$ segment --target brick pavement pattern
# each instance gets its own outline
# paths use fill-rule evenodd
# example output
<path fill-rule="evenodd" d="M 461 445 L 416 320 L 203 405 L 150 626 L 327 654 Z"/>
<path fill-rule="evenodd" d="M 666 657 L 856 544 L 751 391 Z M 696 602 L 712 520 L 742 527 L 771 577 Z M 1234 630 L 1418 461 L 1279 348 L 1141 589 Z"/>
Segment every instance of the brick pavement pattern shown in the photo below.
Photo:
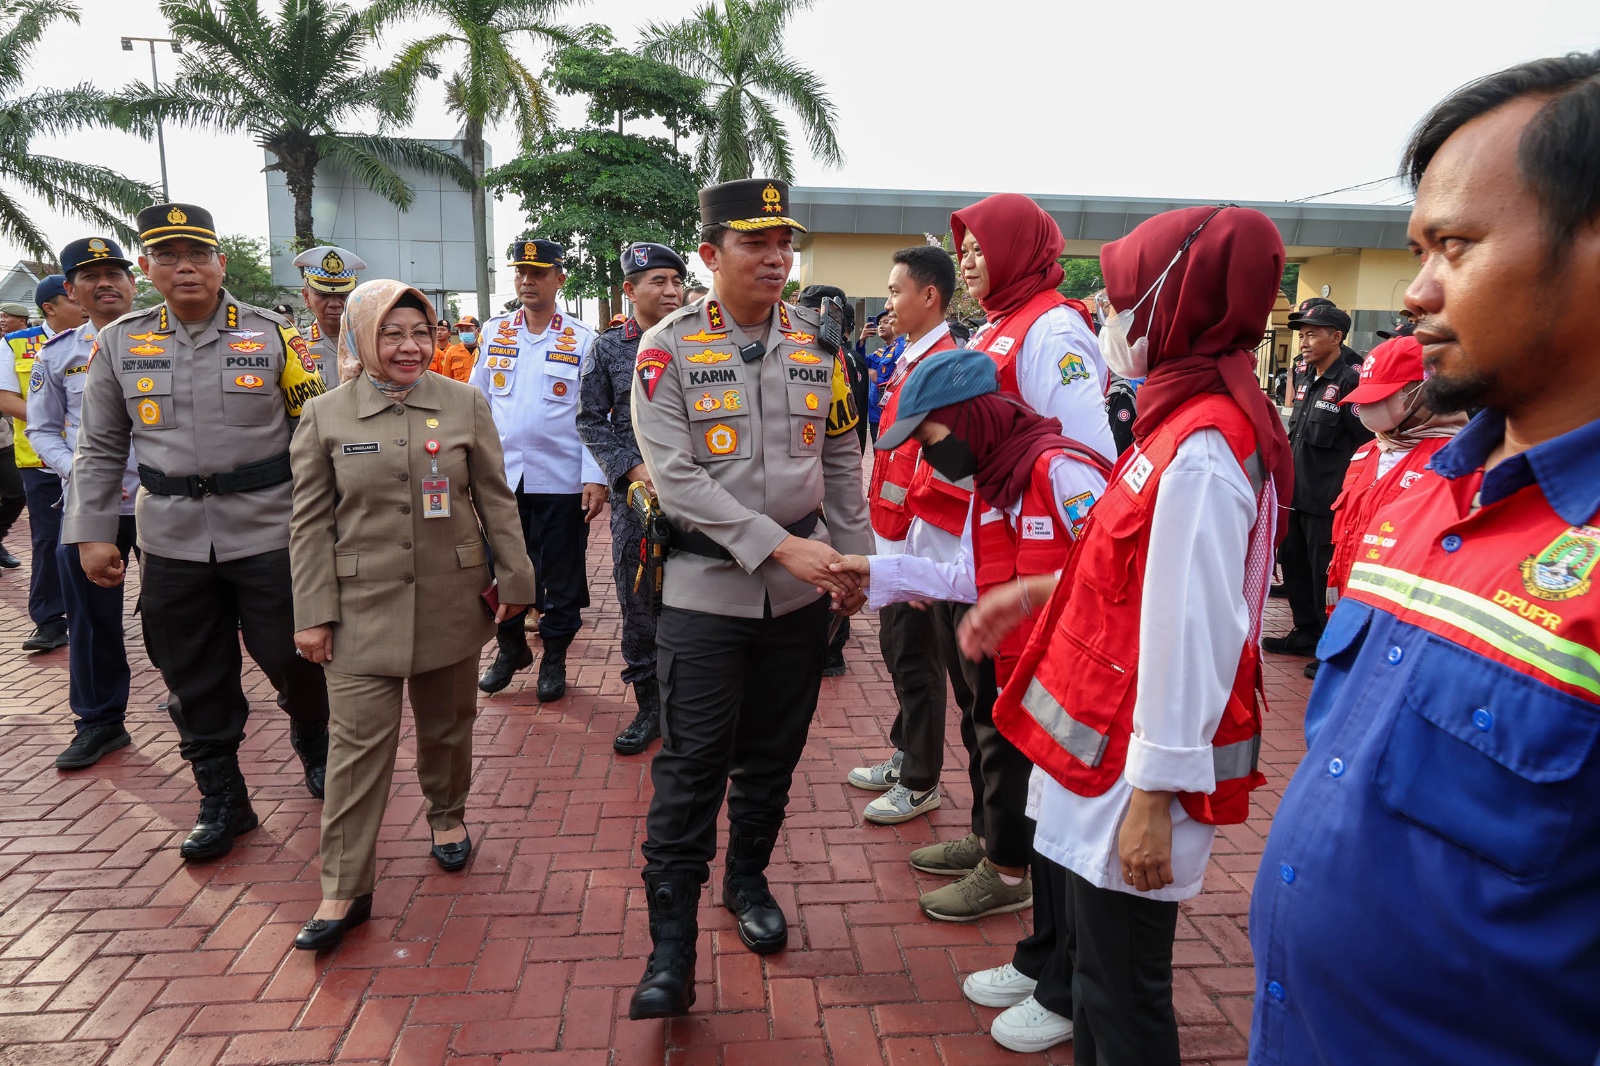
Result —
<path fill-rule="evenodd" d="M 610 740 L 636 709 L 623 687 L 605 517 L 594 521 L 589 559 L 593 604 L 571 651 L 568 698 L 541 707 L 531 670 L 480 704 L 468 820 L 477 848 L 464 874 L 443 875 L 430 860 L 408 716 L 381 840 L 374 917 L 325 958 L 292 950 L 291 939 L 318 903 L 319 803 L 307 796 L 272 689 L 252 665 L 246 681 L 253 712 L 241 759 L 261 821 L 222 862 L 185 866 L 175 850 L 198 810 L 195 789 L 169 720 L 157 707 L 165 688 L 145 657 L 134 602 L 138 570 L 130 566 L 128 630 L 135 674 L 128 724 L 135 743 L 82 772 L 58 773 L 52 759 L 71 737 L 66 651 L 25 655 L 27 567 L 0 574 L 0 1066 L 319 1063 L 734 1066 L 1072 1063 L 1071 1044 L 1031 1057 L 1003 1051 L 985 1034 L 996 1011 L 971 1005 L 959 993 L 964 974 L 1008 960 L 1028 912 L 962 925 L 925 920 L 915 900 L 943 880 L 914 873 L 905 860 L 914 847 L 965 833 L 971 802 L 956 728 L 950 727 L 942 809 L 896 828 L 864 825 L 859 809 L 872 797 L 843 783 L 849 768 L 885 758 L 894 698 L 869 615 L 855 625 L 845 677 L 826 680 L 770 877 L 791 925 L 789 950 L 762 958 L 746 951 L 712 890 L 701 901 L 697 1007 L 685 1020 L 630 1023 L 626 1003 L 649 947 L 639 852 L 650 791 L 647 757 L 614 756 Z M 1245 916 L 1265 834 L 1285 782 L 1302 756 L 1303 660 L 1267 657 L 1267 693 L 1272 702 L 1261 755 L 1270 784 L 1255 794 L 1250 823 L 1220 830 L 1202 895 L 1183 905 L 1176 948 L 1175 997 L 1185 1063 L 1237 1064 L 1245 1058 L 1253 979 Z M 1287 628 L 1287 611 L 1272 600 L 1267 631 Z"/>

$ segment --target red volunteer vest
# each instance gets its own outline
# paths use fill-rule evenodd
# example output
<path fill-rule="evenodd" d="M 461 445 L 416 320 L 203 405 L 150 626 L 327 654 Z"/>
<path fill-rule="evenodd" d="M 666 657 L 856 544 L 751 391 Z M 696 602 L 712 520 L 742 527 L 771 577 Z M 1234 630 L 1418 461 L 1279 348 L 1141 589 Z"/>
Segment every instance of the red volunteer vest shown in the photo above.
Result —
<path fill-rule="evenodd" d="M 1028 332 L 1037 320 L 1057 306 L 1067 306 L 1078 312 L 1093 329 L 1092 318 L 1082 301 L 1068 298 L 1053 289 L 1036 294 L 1017 310 L 993 326 L 981 332 L 974 342 L 974 346 L 990 355 L 996 362 L 999 369 L 1001 391 L 1020 398 L 1016 364 L 1016 357 Z"/>
<path fill-rule="evenodd" d="M 1205 427 L 1220 429 L 1241 465 L 1256 452 L 1252 423 L 1228 395 L 1206 393 L 1186 403 L 1156 431 L 1144 448 L 1130 448 L 1118 464 L 1104 495 L 1096 504 L 1055 594 L 994 710 L 995 724 L 1025 755 L 1067 789 L 1084 797 L 1104 794 L 1124 772 L 1136 698 L 1142 589 L 1149 547 L 1150 520 L 1163 475 L 1185 437 Z M 1248 638 L 1242 646 L 1234 684 L 1212 743 L 1216 772 L 1216 792 L 1178 794 L 1189 816 L 1208 824 L 1239 824 L 1248 818 L 1248 793 L 1266 782 L 1259 770 L 1261 666 L 1257 641 Z"/>
<path fill-rule="evenodd" d="M 911 437 L 897 448 L 888 452 L 876 453 L 870 477 L 868 494 L 870 521 L 874 532 L 889 540 L 900 541 L 906 538 L 913 512 L 909 497 L 918 466 L 921 445 Z M 881 410 L 880 432 L 888 430 L 896 419 L 900 392 L 914 366 L 902 374 L 897 374 L 885 388 L 888 393 Z M 957 348 L 947 331 L 918 359 L 917 364 L 937 352 Z M 970 492 L 962 506 L 970 506 Z"/>
<path fill-rule="evenodd" d="M 1101 454 L 1076 443 L 1073 447 L 1053 449 L 1038 457 L 1023 495 L 1017 526 L 1012 525 L 1007 512 L 988 507 L 974 496 L 972 548 L 978 598 L 1020 576 L 1029 576 L 1059 571 L 1066 565 L 1072 544 L 1071 532 L 1062 525 L 1049 475 L 1050 466 L 1058 455 L 1087 463 L 1109 476 L 1112 466 Z M 1003 640 L 994 658 L 998 684 L 1006 684 L 1033 631 L 1033 618 L 1027 618 Z"/>
<path fill-rule="evenodd" d="M 1327 581 L 1327 609 L 1330 614 L 1345 591 L 1351 571 L 1362 546 L 1362 539 L 1379 509 L 1387 505 L 1424 476 L 1424 470 L 1434 454 L 1451 441 L 1448 437 L 1424 439 L 1403 456 L 1381 479 L 1377 479 L 1378 462 L 1382 453 L 1375 442 L 1370 442 L 1353 456 L 1339 496 L 1333 504 L 1333 554 Z"/>

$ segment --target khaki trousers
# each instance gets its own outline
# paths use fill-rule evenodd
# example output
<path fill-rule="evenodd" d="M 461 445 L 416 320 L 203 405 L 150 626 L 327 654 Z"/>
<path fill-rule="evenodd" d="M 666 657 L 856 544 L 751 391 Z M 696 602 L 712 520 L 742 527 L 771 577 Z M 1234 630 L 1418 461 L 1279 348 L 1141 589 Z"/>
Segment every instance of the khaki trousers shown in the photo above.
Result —
<path fill-rule="evenodd" d="M 426 801 L 429 826 L 438 831 L 461 825 L 470 784 L 473 728 L 476 713 L 478 653 L 456 663 L 409 678 L 347 674 L 325 667 L 330 712 L 329 745 L 321 834 L 322 892 L 325 899 L 351 899 L 374 889 L 377 838 L 391 788 L 400 732 L 402 686 L 408 683 L 416 731 L 418 779 Z"/>

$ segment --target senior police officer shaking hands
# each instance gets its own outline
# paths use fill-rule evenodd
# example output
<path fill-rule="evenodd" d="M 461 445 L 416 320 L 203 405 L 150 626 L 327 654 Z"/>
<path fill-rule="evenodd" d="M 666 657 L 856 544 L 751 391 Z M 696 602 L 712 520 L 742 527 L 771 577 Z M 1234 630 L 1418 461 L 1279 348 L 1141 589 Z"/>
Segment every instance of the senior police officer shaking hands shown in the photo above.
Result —
<path fill-rule="evenodd" d="M 360 372 L 359 361 L 339 367 L 336 358 L 341 320 L 347 299 L 359 281 L 358 272 L 366 268 L 364 260 L 347 249 L 330 244 L 309 249 L 296 257 L 292 264 L 301 269 L 304 284 L 300 293 L 313 318 L 306 340 L 318 373 L 326 384 L 336 384 L 354 377 Z"/>
<path fill-rule="evenodd" d="M 638 708 L 634 721 L 615 738 L 614 749 L 621 754 L 639 754 L 659 735 L 660 704 L 656 673 L 656 620 L 653 608 L 653 587 L 639 570 L 643 520 L 625 500 L 630 484 L 649 480 L 633 429 L 630 408 L 633 376 L 641 334 L 681 306 L 686 267 L 677 253 L 659 243 L 635 242 L 621 252 L 624 294 L 633 302 L 634 315 L 600 335 L 582 371 L 577 427 L 584 443 L 602 467 L 617 498 L 610 512 L 615 583 L 623 615 L 621 645 L 624 660 L 623 683 L 633 685 Z"/>
<path fill-rule="evenodd" d="M 91 360 L 61 541 L 78 545 L 83 571 L 98 585 L 121 584 L 125 565 L 117 544 L 122 479 L 131 446 L 139 465 L 138 542 L 144 553 L 141 604 L 148 653 L 180 704 L 169 708 L 203 798 L 197 824 L 179 849 L 186 860 L 214 858 L 230 851 L 233 838 L 257 825 L 237 756 L 250 706 L 241 687 L 239 637 L 283 699 L 310 793 L 321 798 L 326 761 L 328 708 L 322 670 L 295 655 L 288 544 L 291 495 L 288 444 L 303 403 L 325 390 L 302 337 L 279 316 L 240 302 L 221 287 L 225 265 L 210 212 L 192 204 L 159 204 L 140 212 L 141 268 L 164 299 L 161 304 L 110 323 L 98 333 L 98 358 Z"/>
<path fill-rule="evenodd" d="M 587 523 L 597 517 L 607 498 L 604 475 L 580 440 L 576 426 L 579 372 L 595 336 L 587 325 L 558 311 L 557 299 L 565 281 L 563 248 L 547 240 L 518 240 L 509 250 L 521 306 L 512 314 L 489 319 L 483 324 L 480 355 L 468 381 L 486 395 L 502 442 L 507 483 L 515 490 L 527 551 L 537 571 L 538 595 L 532 606 L 540 612 L 539 629 L 544 648 L 536 693 L 541 703 L 559 699 L 566 693 L 566 653 L 581 624 L 580 611 L 589 605 L 586 573 Z M 481 691 L 492 693 L 507 687 L 514 672 L 532 664 L 522 613 L 499 623 L 497 659 L 478 681 Z"/>
<path fill-rule="evenodd" d="M 663 745 L 651 764 L 654 787 L 643 850 L 653 952 L 629 1006 L 632 1019 L 683 1015 L 693 1003 L 697 902 L 716 850 L 716 823 L 725 788 L 731 825 L 722 901 L 737 916 L 740 939 L 758 954 L 780 950 L 786 944 L 787 926 L 763 875 L 783 820 L 792 774 L 805 742 L 822 676 L 830 606 L 853 613 L 865 599 L 853 579 L 830 572 L 840 553 L 870 551 L 855 408 L 837 352 L 821 347 L 818 315 L 780 302 L 793 261 L 793 232 L 801 228 L 787 213 L 788 189 L 782 182 L 754 178 L 701 190 L 701 258 L 715 278 L 707 299 L 668 316 L 640 340 L 632 414 L 649 477 L 676 532 L 665 570 L 662 611 L 657 630 Z"/>

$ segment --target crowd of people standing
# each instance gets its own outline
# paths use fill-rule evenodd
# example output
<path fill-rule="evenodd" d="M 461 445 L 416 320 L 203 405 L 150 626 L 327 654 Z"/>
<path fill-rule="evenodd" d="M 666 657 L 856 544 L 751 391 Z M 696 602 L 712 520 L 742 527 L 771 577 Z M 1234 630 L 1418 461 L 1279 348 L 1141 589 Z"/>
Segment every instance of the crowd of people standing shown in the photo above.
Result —
<path fill-rule="evenodd" d="M 22 496 L 0 483 L 0 522 L 30 510 L 32 650 L 69 645 L 75 735 L 56 765 L 78 771 L 128 743 L 122 580 L 138 553 L 146 646 L 201 799 L 183 859 L 215 860 L 257 824 L 238 751 L 248 716 L 240 641 L 277 691 L 310 794 L 322 800 L 322 900 L 294 944 L 329 951 L 372 915 L 376 848 L 408 692 L 434 862 L 451 873 L 469 867 L 472 727 L 478 701 L 538 661 L 537 698 L 560 701 L 585 608 L 588 528 L 609 503 L 624 670 L 638 713 L 612 743 L 625 756 L 653 750 L 642 871 L 652 948 L 628 1008 L 632 1019 L 681 1017 L 694 1005 L 701 892 L 722 852 L 721 900 L 752 953 L 785 950 L 788 921 L 766 878 L 813 713 L 852 614 L 872 608 L 896 700 L 887 758 L 849 771 L 869 825 L 899 825 L 940 806 L 948 684 L 968 758 L 970 831 L 907 854 L 913 869 L 949 880 L 919 900 L 929 920 L 963 922 L 1031 908 L 1033 925 L 1006 964 L 965 975 L 963 994 L 1000 1012 L 990 1032 L 1003 1048 L 1036 1052 L 1072 1039 L 1077 1063 L 1177 1063 L 1171 964 L 1181 901 L 1198 895 L 1218 827 L 1245 822 L 1261 784 L 1262 651 L 1314 656 L 1306 758 L 1283 793 L 1252 899 L 1253 1063 L 1600 1062 L 1600 612 L 1587 611 L 1600 551 L 1600 353 L 1586 313 L 1600 274 L 1600 53 L 1529 62 L 1463 88 L 1424 119 L 1407 152 L 1419 273 L 1405 294 L 1409 325 L 1352 364 L 1347 312 L 1314 298 L 1290 315 L 1301 349 L 1288 426 L 1258 377 L 1255 347 L 1278 293 L 1286 250 L 1270 218 L 1238 205 L 1192 207 L 1151 217 L 1101 251 L 1105 290 L 1088 303 L 1061 296 L 1061 229 L 1028 197 L 1000 193 L 951 215 L 956 256 L 923 244 L 893 255 L 873 350 L 858 349 L 846 294 L 822 285 L 784 301 L 800 223 L 781 180 L 737 180 L 701 190 L 699 257 L 713 283 L 693 297 L 684 256 L 646 241 L 620 252 L 632 314 L 599 334 L 561 309 L 565 249 L 541 238 L 510 246 L 518 302 L 506 315 L 451 323 L 404 280 L 360 280 L 360 256 L 330 245 L 300 255 L 310 332 L 228 293 L 212 215 L 196 204 L 160 204 L 139 214 L 139 265 L 163 301 L 133 312 L 133 262 L 109 236 L 74 240 L 36 297 L 46 324 L 12 331 L 0 408 L 17 419 Z M 959 277 L 987 322 L 958 343 L 946 315 Z M 1277 590 L 1290 600 L 1293 630 L 1263 638 L 1264 605 Z"/>

